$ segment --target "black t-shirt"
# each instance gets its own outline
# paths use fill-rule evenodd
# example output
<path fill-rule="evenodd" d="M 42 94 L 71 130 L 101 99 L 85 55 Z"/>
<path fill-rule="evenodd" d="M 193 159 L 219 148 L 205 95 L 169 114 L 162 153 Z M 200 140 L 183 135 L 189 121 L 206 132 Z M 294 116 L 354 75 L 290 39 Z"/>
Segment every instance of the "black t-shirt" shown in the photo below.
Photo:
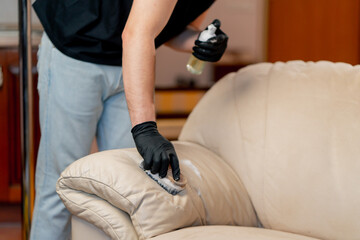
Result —
<path fill-rule="evenodd" d="M 33 6 L 48 36 L 57 49 L 69 56 L 79 60 L 95 63 L 120 66 L 122 65 L 122 44 L 121 35 L 128 17 L 132 4 L 133 0 L 37 0 Z M 174 10 L 166 26 L 155 40 L 155 46 L 158 47 L 172 38 L 179 34 L 194 20 L 202 13 L 210 7 L 215 0 L 178 0 Z"/>

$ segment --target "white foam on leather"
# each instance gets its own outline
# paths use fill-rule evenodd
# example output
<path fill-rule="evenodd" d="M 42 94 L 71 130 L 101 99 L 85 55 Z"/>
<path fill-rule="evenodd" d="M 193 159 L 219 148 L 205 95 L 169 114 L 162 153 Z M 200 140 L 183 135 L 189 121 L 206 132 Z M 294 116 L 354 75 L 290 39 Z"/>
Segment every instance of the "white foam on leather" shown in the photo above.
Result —
<path fill-rule="evenodd" d="M 57 189 L 59 195 L 68 209 L 74 214 L 101 228 L 110 236 L 115 239 L 127 239 L 120 236 L 124 233 L 124 226 L 112 224 L 114 221 L 118 221 L 118 214 L 114 215 L 112 211 L 102 214 L 101 221 L 96 217 L 99 213 L 94 213 L 94 209 L 103 210 L 100 206 L 94 206 L 93 198 L 105 199 L 108 204 L 121 210 L 130 216 L 136 232 L 140 239 L 144 239 L 185 227 L 209 224 L 256 226 L 256 217 L 252 205 L 244 188 L 236 175 L 227 164 L 214 154 L 208 150 L 195 144 L 176 142 L 174 144 L 179 158 L 182 173 L 187 179 L 188 183 L 184 191 L 174 196 L 168 193 L 153 180 L 147 176 L 139 166 L 142 160 L 136 149 L 114 150 L 93 154 L 77 161 L 68 167 L 62 174 L 58 182 Z M 193 171 L 194 166 L 198 169 L 203 178 L 199 181 L 198 173 Z M 186 159 L 188 164 L 182 164 L 182 159 Z M 189 167 L 190 162 L 193 167 Z"/>

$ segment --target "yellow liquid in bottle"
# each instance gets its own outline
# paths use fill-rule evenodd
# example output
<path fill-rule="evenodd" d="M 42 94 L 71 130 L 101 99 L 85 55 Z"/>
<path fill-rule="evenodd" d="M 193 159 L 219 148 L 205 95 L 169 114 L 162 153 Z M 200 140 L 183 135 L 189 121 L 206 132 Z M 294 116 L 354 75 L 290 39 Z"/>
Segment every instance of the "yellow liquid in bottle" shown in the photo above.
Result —
<path fill-rule="evenodd" d="M 186 66 L 188 71 L 194 74 L 199 75 L 202 73 L 205 65 L 205 62 L 195 57 L 196 56 L 191 55 L 187 64 L 187 66 Z"/>

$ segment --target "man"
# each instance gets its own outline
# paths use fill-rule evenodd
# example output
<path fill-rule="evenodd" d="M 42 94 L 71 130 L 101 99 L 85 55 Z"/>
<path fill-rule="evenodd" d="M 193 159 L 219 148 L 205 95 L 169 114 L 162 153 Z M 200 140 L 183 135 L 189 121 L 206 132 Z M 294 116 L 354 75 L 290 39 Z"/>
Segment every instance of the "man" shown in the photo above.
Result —
<path fill-rule="evenodd" d="M 64 168 L 77 159 L 89 154 L 92 140 L 96 135 L 99 150 L 133 147 L 135 144 L 145 163 L 144 167 L 164 178 L 170 163 L 174 179 L 178 181 L 180 174 L 179 164 L 174 148 L 171 143 L 159 134 L 156 126 L 154 98 L 155 62 L 155 48 L 165 43 L 178 50 L 190 52 L 199 33 L 199 28 L 205 13 L 214 0 L 76 0 L 37 0 L 34 4 L 34 8 L 45 30 L 38 54 L 39 58 L 38 67 L 39 72 L 40 120 L 42 134 L 38 156 L 36 175 L 36 196 L 31 235 L 30 239 L 68 239 L 70 232 L 69 214 L 55 192 L 56 181 Z M 226 49 L 227 36 L 219 30 L 218 35 L 211 43 L 198 43 L 194 50 L 200 59 L 213 61 L 218 60 Z"/>

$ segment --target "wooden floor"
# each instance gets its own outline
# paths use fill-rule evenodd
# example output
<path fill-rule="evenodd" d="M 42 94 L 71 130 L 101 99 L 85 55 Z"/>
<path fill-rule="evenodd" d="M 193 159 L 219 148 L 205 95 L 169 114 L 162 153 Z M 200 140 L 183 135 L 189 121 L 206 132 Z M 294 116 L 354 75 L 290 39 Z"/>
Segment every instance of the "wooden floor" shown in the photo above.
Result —
<path fill-rule="evenodd" d="M 19 204 L 6 204 L 0 203 L 0 239 L 3 240 L 21 240 L 21 205 Z"/>

